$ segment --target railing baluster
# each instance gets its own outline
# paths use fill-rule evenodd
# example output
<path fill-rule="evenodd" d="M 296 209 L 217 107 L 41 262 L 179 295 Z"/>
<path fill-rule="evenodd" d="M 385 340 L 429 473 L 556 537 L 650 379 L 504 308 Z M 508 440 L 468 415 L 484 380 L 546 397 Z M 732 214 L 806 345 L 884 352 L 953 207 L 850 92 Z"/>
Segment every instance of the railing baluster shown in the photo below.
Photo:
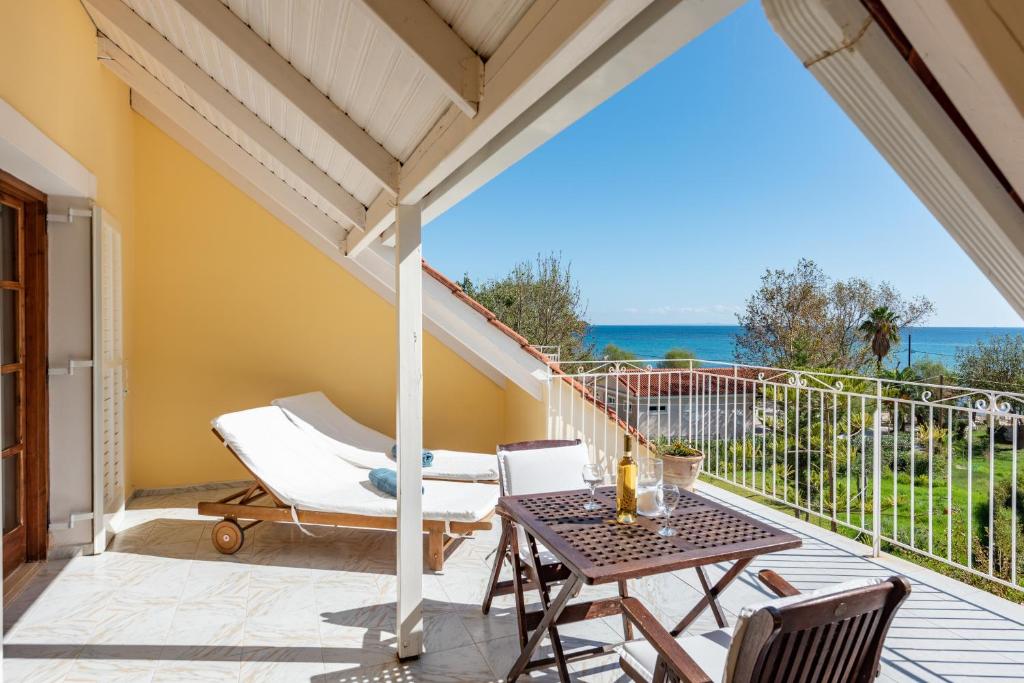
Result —
<path fill-rule="evenodd" d="M 994 522 L 995 498 L 995 431 L 996 427 L 995 418 L 996 403 L 994 398 L 992 402 L 988 407 L 989 413 L 989 447 L 988 470 L 989 474 L 988 489 L 988 566 L 990 575 L 995 575 L 994 558 L 994 541 L 996 532 Z"/>
<path fill-rule="evenodd" d="M 861 456 L 860 477 L 859 492 L 860 490 L 861 511 L 861 527 L 867 530 L 866 509 L 867 487 L 867 460 L 866 439 L 867 427 L 866 396 L 861 396 L 861 447 L 860 452 Z M 874 504 L 877 508 L 877 498 Z"/>
<path fill-rule="evenodd" d="M 947 518 L 946 522 L 947 534 L 947 560 L 952 562 L 952 528 L 953 524 L 952 515 L 953 465 L 952 455 L 953 453 L 953 441 L 955 433 L 954 413 L 951 406 L 948 410 L 947 422 L 949 430 L 947 438 L 947 497 L 946 514 Z"/>
<path fill-rule="evenodd" d="M 882 405 L 882 389 L 880 380 L 876 380 L 876 392 L 873 437 L 873 498 L 872 502 L 873 516 L 873 532 L 872 536 L 873 544 L 873 556 L 877 558 L 880 554 L 881 532 L 881 451 Z"/>
<path fill-rule="evenodd" d="M 916 478 L 916 469 L 915 465 L 916 453 L 915 447 L 916 443 L 916 412 L 914 402 L 909 403 L 910 417 L 910 428 L 909 432 L 910 452 L 910 459 L 909 463 L 910 471 L 910 494 L 909 513 L 910 543 L 912 548 L 916 547 L 915 544 L 915 521 L 916 513 L 915 500 Z"/>
<path fill-rule="evenodd" d="M 1011 513 L 1011 563 L 1010 580 L 1013 585 L 1017 586 L 1017 537 L 1018 533 L 1017 520 L 1017 452 L 1018 432 L 1020 428 L 1020 421 L 1015 415 L 1011 420 L 1012 432 L 1011 473 L 1011 499 L 1010 503 Z"/>
<path fill-rule="evenodd" d="M 832 519 L 838 519 L 837 502 L 837 464 L 836 462 L 838 454 L 838 403 L 839 395 L 834 393 L 832 398 L 833 408 L 833 415 L 832 430 L 833 440 L 831 462 L 831 515 Z"/>
<path fill-rule="evenodd" d="M 848 525 L 851 520 L 851 471 L 852 461 L 851 454 L 853 442 L 852 439 L 852 409 L 850 397 L 846 397 L 846 418 L 847 424 L 845 436 L 846 464 L 846 521 Z M 863 519 L 861 525 L 863 527 Z"/>
<path fill-rule="evenodd" d="M 974 430 L 974 418 L 973 409 L 969 409 L 967 413 L 967 452 L 968 456 L 967 469 L 967 497 L 968 495 L 966 540 L 967 546 L 967 567 L 973 568 L 973 503 L 972 499 L 973 479 L 973 452 Z"/>
<path fill-rule="evenodd" d="M 812 424 L 813 414 L 813 401 L 811 389 L 808 389 L 807 402 L 807 416 L 806 471 L 806 476 L 805 481 L 806 491 L 805 506 L 810 510 L 812 506 L 812 498 L 811 477 L 813 442 L 812 444 L 813 430 Z"/>
<path fill-rule="evenodd" d="M 784 442 L 783 455 L 784 462 L 783 473 L 783 491 L 784 501 L 788 502 L 789 477 L 788 468 L 789 442 L 789 413 L 788 409 L 789 397 L 789 390 L 783 386 L 784 400 L 784 419 L 783 438 Z"/>
<path fill-rule="evenodd" d="M 819 485 L 818 489 L 819 505 L 819 515 L 824 516 L 825 467 L 825 391 L 819 391 L 820 402 L 819 449 Z"/>
<path fill-rule="evenodd" d="M 928 410 L 928 518 L 928 551 L 931 555 L 934 551 L 933 546 L 934 515 L 933 512 L 933 486 L 934 476 L 933 463 L 934 441 L 934 410 L 933 406 L 929 405 Z"/>
<path fill-rule="evenodd" d="M 898 529 L 898 505 L 899 501 L 898 492 L 898 461 L 899 407 L 894 398 L 893 402 L 892 419 L 893 453 L 893 462 L 892 466 L 893 480 L 893 516 L 892 539 L 899 542 Z"/>

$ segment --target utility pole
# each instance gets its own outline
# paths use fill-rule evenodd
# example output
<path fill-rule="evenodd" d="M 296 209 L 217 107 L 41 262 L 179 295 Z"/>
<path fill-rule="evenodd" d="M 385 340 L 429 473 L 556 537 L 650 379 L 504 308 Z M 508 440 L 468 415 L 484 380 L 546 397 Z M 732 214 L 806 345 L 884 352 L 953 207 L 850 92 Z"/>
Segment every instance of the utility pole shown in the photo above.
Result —
<path fill-rule="evenodd" d="M 907 360 L 908 358 L 907 366 L 909 369 L 912 365 L 912 335 L 908 333 L 907 338 L 908 336 L 908 343 Z"/>

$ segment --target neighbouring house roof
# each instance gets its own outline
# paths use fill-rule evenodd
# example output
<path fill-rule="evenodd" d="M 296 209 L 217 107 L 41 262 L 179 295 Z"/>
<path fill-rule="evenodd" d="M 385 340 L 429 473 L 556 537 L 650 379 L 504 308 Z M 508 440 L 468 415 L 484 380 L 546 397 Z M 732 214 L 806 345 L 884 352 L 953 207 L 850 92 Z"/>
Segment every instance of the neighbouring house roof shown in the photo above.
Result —
<path fill-rule="evenodd" d="M 640 397 L 689 395 L 699 393 L 725 393 L 732 394 L 752 392 L 756 386 L 754 382 L 763 371 L 759 368 L 740 367 L 736 368 L 697 368 L 692 370 L 661 368 L 650 369 L 632 368 L 622 370 L 617 380 L 631 393 Z"/>

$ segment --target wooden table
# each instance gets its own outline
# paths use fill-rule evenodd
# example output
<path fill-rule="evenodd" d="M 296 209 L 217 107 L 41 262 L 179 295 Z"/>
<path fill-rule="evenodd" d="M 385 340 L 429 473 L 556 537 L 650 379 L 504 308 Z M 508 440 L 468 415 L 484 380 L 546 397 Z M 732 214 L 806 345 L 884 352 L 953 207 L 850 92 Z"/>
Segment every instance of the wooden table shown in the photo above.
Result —
<path fill-rule="evenodd" d="M 545 598 L 546 587 L 541 586 L 545 610 L 539 619 L 526 620 L 522 605 L 518 605 L 520 623 L 533 627 L 533 632 L 506 678 L 511 683 L 535 663 L 530 660 L 545 632 L 550 635 L 561 680 L 568 681 L 566 661 L 558 641 L 557 625 L 621 613 L 621 596 L 567 605 L 582 585 L 617 583 L 622 588 L 627 580 L 694 567 L 705 595 L 671 632 L 677 636 L 709 606 L 721 628 L 728 625 L 716 598 L 756 556 L 799 547 L 802 542 L 796 537 L 694 493 L 684 491 L 669 524 L 678 534 L 666 538 L 657 534 L 663 520 L 640 517 L 634 525 L 621 525 L 614 522 L 615 492 L 611 486 L 598 489 L 596 499 L 602 506 L 593 512 L 582 508 L 590 493 L 585 490 L 501 497 L 496 511 L 505 519 L 524 528 L 535 556 L 537 543 L 542 544 L 572 572 L 552 601 Z M 717 583 L 711 584 L 703 566 L 732 560 L 733 564 Z"/>

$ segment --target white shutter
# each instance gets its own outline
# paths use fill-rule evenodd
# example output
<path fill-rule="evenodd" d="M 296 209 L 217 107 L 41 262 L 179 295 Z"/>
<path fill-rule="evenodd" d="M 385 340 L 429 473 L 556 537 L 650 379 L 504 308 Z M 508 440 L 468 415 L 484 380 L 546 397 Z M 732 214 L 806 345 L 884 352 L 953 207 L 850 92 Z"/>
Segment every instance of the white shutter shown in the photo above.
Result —
<path fill-rule="evenodd" d="M 122 262 L 121 234 L 105 219 L 102 225 L 101 248 L 101 298 L 100 303 L 102 390 L 102 424 L 103 500 L 104 524 L 108 533 L 116 532 L 124 513 L 125 497 L 124 465 L 125 459 L 124 433 L 125 387 L 123 345 Z"/>

